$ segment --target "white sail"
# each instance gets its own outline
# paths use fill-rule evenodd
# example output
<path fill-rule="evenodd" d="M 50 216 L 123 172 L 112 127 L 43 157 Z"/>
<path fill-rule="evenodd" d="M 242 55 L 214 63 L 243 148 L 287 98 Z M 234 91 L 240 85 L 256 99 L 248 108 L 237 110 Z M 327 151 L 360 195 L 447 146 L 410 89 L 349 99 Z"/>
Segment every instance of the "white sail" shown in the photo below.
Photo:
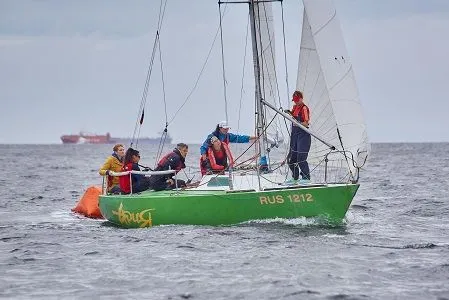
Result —
<path fill-rule="evenodd" d="M 259 62 L 261 74 L 261 83 L 262 95 L 266 101 L 274 104 L 278 97 L 277 88 L 275 56 L 275 40 L 273 24 L 273 19 L 272 6 L 270 2 L 261 2 L 255 1 L 255 15 L 256 35 L 257 47 L 259 58 Z"/>
<path fill-rule="evenodd" d="M 303 0 L 304 6 L 304 13 L 297 82 L 296 88 L 304 93 L 304 102 L 310 107 L 311 121 L 311 130 L 328 142 L 332 144 L 339 150 L 346 151 L 346 157 L 340 156 L 340 164 L 349 167 L 350 173 L 354 177 L 356 167 L 363 165 L 370 150 L 362 109 L 359 100 L 358 92 L 351 63 L 346 50 L 343 37 L 332 0 Z M 322 162 L 325 154 L 329 152 L 329 147 L 312 138 L 312 145 L 309 154 L 309 162 L 314 163 Z M 337 156 L 331 158 L 336 159 Z"/>

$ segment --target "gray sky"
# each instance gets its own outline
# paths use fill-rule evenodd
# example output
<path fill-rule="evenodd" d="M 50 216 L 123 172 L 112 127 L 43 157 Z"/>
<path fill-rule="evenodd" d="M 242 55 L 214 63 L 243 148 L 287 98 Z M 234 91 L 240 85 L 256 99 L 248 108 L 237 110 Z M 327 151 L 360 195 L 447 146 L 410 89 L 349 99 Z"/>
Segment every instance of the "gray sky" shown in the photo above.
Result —
<path fill-rule="evenodd" d="M 154 38 L 159 6 L 159 1 L 135 0 L 129 1 L 99 0 L 95 1 L 25 0 L 0 0 L 0 143 L 59 143 L 61 134 L 76 133 L 82 130 L 102 134 L 109 132 L 114 136 L 130 136 L 134 128 Z M 336 6 L 349 54 L 352 60 L 367 123 L 370 140 L 374 142 L 392 142 L 449 141 L 449 101 L 446 89 L 449 83 L 449 0 L 335 0 Z M 169 0 L 161 34 L 161 43 L 168 118 L 170 119 L 188 95 L 207 55 L 218 25 L 218 6 L 215 0 Z M 168 128 L 176 141 L 201 142 L 220 120 L 225 119 L 219 41 L 217 41 L 203 75 L 190 100 Z M 247 16 L 247 5 L 232 5 L 227 8 L 223 23 L 230 124 L 237 130 Z M 302 18 L 302 3 L 297 0 L 285 0 L 284 5 L 288 67 L 290 90 L 295 87 Z M 165 118 L 158 59 L 155 61 L 142 136 L 153 136 L 164 127 Z M 253 126 L 253 94 L 252 66 L 247 63 L 244 84 L 244 98 L 240 120 L 240 131 L 251 133 Z M 279 55 L 283 41 L 278 38 L 277 45 Z M 280 21 L 279 9 L 275 9 L 275 20 Z M 285 94 L 285 86 L 281 86 L 281 92 Z"/>

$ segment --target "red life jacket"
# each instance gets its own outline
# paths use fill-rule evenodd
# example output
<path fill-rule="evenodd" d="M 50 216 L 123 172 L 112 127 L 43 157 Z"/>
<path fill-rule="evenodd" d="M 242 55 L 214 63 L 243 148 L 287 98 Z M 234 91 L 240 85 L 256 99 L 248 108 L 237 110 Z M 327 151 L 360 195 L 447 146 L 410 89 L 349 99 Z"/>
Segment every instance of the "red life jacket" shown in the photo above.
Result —
<path fill-rule="evenodd" d="M 213 147 L 209 147 L 207 152 L 207 156 L 209 159 L 212 170 L 216 170 L 219 171 L 223 170 L 227 167 L 233 167 L 234 163 L 233 157 L 228 145 L 226 143 L 222 143 L 221 145 L 221 149 L 218 151 L 214 151 Z"/>
<path fill-rule="evenodd" d="M 130 174 L 119 176 L 120 188 L 124 193 L 130 193 L 131 191 L 131 185 Z M 129 163 L 122 167 L 122 172 L 129 171 L 131 171 L 134 163 L 130 162 Z"/>
<path fill-rule="evenodd" d="M 230 134 L 226 133 L 225 138 L 222 142 L 226 144 L 227 145 L 229 145 L 230 141 L 229 143 L 229 135 Z"/>
<path fill-rule="evenodd" d="M 167 154 L 163 157 L 162 157 L 158 163 L 157 170 L 168 170 L 168 167 L 167 169 L 165 168 L 168 160 L 173 157 L 177 157 L 175 158 L 179 160 L 175 168 L 177 174 L 181 169 L 185 168 L 185 163 L 183 163 L 181 155 L 173 151 Z"/>
<path fill-rule="evenodd" d="M 300 122 L 308 122 L 310 121 L 309 112 L 309 108 L 303 103 L 299 105 L 294 104 L 292 111 L 292 116 L 297 120 Z"/>

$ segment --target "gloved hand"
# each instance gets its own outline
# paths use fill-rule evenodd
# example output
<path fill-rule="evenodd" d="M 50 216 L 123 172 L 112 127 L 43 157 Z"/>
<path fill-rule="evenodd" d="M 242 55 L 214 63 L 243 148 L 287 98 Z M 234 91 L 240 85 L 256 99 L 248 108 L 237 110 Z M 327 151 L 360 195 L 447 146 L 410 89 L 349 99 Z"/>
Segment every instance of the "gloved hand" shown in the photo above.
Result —
<path fill-rule="evenodd" d="M 272 147 L 279 147 L 279 146 L 283 141 L 283 139 L 282 138 L 278 139 L 275 139 L 271 137 L 267 136 L 267 141 L 270 145 Z"/>
<path fill-rule="evenodd" d="M 284 112 L 291 115 L 292 114 L 290 110 L 289 109 L 285 109 Z"/>

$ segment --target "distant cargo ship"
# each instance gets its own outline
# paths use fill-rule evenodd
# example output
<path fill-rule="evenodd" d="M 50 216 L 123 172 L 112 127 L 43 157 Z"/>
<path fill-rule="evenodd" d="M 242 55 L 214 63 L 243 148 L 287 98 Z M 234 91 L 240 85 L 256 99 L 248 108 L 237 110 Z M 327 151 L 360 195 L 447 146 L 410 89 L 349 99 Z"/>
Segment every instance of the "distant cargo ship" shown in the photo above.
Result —
<path fill-rule="evenodd" d="M 131 141 L 131 138 L 120 138 L 111 137 L 110 132 L 105 135 L 89 134 L 82 132 L 78 134 L 74 135 L 65 135 L 61 136 L 61 141 L 65 144 L 114 144 L 121 143 L 127 145 L 129 145 Z M 138 141 L 139 144 L 156 144 L 160 143 L 161 139 L 160 137 L 156 137 L 152 138 L 148 137 L 141 137 Z M 168 133 L 165 139 L 165 143 L 171 144 L 172 139 Z"/>

